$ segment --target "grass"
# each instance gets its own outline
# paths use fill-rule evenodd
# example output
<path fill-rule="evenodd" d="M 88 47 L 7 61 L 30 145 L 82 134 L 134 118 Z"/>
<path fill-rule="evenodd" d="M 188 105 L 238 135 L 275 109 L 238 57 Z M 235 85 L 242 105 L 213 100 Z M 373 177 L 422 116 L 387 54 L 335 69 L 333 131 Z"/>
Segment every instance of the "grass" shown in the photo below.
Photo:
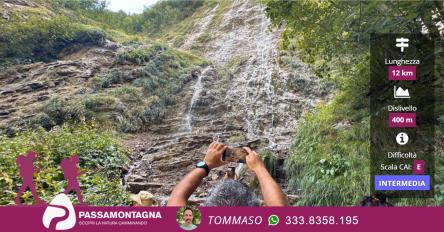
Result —
<path fill-rule="evenodd" d="M 168 28 L 160 35 L 159 34 L 158 40 L 163 41 L 171 41 L 174 46 L 179 47 L 183 42 L 187 33 L 189 33 L 196 20 L 204 17 L 208 10 L 211 9 L 217 5 L 217 1 L 205 1 L 202 6 L 195 11 L 191 16 L 186 18 L 176 25 L 173 25 Z"/>
<path fill-rule="evenodd" d="M 267 169 L 271 175 L 271 176 L 275 178 L 279 178 L 279 169 L 281 165 L 281 163 L 279 159 L 273 155 L 273 152 L 268 150 L 265 150 L 259 153 L 259 154 L 263 161 Z"/>
<path fill-rule="evenodd" d="M 239 57 L 234 57 L 228 61 L 226 65 L 220 70 L 221 76 L 227 81 L 231 80 L 240 70 L 248 60 L 250 58 L 247 56 L 237 56 Z"/>
<path fill-rule="evenodd" d="M 215 13 L 215 15 L 212 20 L 210 24 L 209 23 L 210 28 L 216 27 L 217 26 L 221 23 L 223 18 L 223 14 L 229 9 L 232 3 L 232 1 L 228 0 L 223 0 L 219 2 L 219 6 Z"/>
<path fill-rule="evenodd" d="M 57 16 L 47 19 L 45 19 L 40 16 L 30 16 L 26 21 L 14 20 L 4 24 L 0 28 L 2 39 L 0 43 L 0 63 L 9 63 L 13 62 L 18 63 L 38 61 L 51 61 L 59 58 L 59 53 L 78 48 L 78 45 L 86 46 L 101 45 L 106 37 L 106 33 L 99 28 L 92 26 L 76 23 L 72 23 L 68 17 L 62 16 Z"/>
<path fill-rule="evenodd" d="M 297 193 L 302 195 L 302 199 L 297 204 L 313 206 L 313 205 L 324 206 L 334 205 L 338 206 L 347 205 L 355 205 L 361 197 L 368 193 L 369 187 L 369 162 L 368 158 L 369 154 L 369 117 L 363 117 L 359 118 L 359 123 L 349 128 L 336 128 L 332 126 L 336 123 L 349 120 L 357 120 L 357 118 L 344 117 L 344 106 L 340 97 L 334 101 L 328 104 L 319 105 L 315 111 L 304 115 L 302 122 L 299 125 L 290 156 L 285 165 L 286 172 L 288 176 L 290 187 Z"/>

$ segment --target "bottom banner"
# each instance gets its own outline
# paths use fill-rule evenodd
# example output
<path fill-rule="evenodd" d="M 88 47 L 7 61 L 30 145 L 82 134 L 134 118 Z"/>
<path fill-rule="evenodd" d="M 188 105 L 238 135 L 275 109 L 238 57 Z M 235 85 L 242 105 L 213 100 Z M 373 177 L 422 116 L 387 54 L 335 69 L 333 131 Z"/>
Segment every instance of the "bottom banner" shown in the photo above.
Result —
<path fill-rule="evenodd" d="M 160 207 L 104 207 L 82 206 L 65 206 L 61 204 L 52 204 L 45 206 L 10 206 L 0 207 L 0 216 L 2 220 L 1 231 L 127 231 L 225 231 L 256 231 L 368 231 L 435 231 L 443 225 L 444 208 L 440 207 L 291 207 L 202 207 L 196 208 Z"/>

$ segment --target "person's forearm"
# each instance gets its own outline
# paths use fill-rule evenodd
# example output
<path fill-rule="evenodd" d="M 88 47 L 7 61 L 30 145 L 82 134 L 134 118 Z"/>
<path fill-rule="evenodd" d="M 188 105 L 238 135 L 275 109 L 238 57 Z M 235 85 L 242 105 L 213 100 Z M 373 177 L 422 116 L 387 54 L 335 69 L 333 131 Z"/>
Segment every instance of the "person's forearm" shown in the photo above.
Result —
<path fill-rule="evenodd" d="M 204 169 L 200 168 L 196 168 L 184 177 L 174 189 L 170 195 L 167 206 L 185 206 L 187 202 L 188 199 L 195 190 L 200 184 L 202 180 L 206 175 L 206 173 Z"/>
<path fill-rule="evenodd" d="M 261 190 L 264 200 L 265 204 L 268 206 L 287 206 L 288 204 L 286 198 L 284 194 L 278 185 L 269 173 L 265 168 L 261 168 L 255 172 L 258 178 Z"/>

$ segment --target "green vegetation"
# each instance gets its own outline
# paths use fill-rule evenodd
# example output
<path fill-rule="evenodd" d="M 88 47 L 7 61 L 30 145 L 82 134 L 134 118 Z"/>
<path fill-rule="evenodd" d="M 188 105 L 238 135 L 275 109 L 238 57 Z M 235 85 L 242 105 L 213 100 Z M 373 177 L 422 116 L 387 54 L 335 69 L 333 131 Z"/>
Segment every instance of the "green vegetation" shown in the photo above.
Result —
<path fill-rule="evenodd" d="M 280 173 L 279 174 L 279 170 L 282 164 L 278 158 L 276 157 L 275 156 L 272 151 L 266 150 L 262 151 L 259 154 L 263 161 L 267 169 L 273 178 L 278 178 Z"/>
<path fill-rule="evenodd" d="M 268 15 L 276 26 L 284 21 L 287 26 L 284 32 L 281 47 L 287 54 L 298 51 L 298 56 L 312 68 L 316 75 L 335 84 L 336 94 L 332 102 L 319 105 L 314 112 L 306 114 L 298 128 L 291 154 L 286 163 L 286 171 L 291 189 L 302 195 L 299 205 L 356 205 L 361 196 L 369 195 L 369 112 L 368 87 L 369 67 L 369 53 L 368 46 L 371 33 L 403 33 L 419 33 L 424 27 L 433 35 L 438 35 L 437 23 L 443 20 L 442 3 L 429 1 L 388 2 L 356 1 L 287 1 L 265 0 Z M 398 205 L 444 205 L 443 189 L 444 145 L 442 147 L 443 119 L 436 127 L 438 144 L 436 156 L 436 198 L 427 200 L 415 199 L 398 201 Z M 438 80 L 436 84 L 438 94 L 435 109 L 439 118 L 444 116 L 442 96 L 443 82 L 441 74 L 437 72 Z M 438 46 L 442 46 L 442 37 L 436 36 Z M 437 64 L 444 63 L 441 58 Z M 432 12 L 440 12 L 440 15 Z"/>
<path fill-rule="evenodd" d="M 245 56 L 242 56 L 238 57 L 234 57 L 228 61 L 226 65 L 222 68 L 221 67 L 220 73 L 223 78 L 227 81 L 230 81 L 234 76 L 238 74 L 239 71 L 241 71 L 242 66 L 248 61 L 249 57 Z"/>
<path fill-rule="evenodd" d="M 134 31 L 139 32 L 145 33 L 151 36 L 159 34 L 166 31 L 170 27 L 180 22 L 194 13 L 196 9 L 203 5 L 204 1 L 198 0 L 192 0 L 188 1 L 160 1 L 153 6 L 144 10 L 142 14 L 136 16 L 134 27 Z"/>
<path fill-rule="evenodd" d="M 246 135 L 245 134 L 245 133 L 238 131 L 236 132 L 231 135 L 230 136 L 227 140 L 227 143 L 231 145 L 238 144 L 242 142 L 245 142 L 247 139 Z"/>
<path fill-rule="evenodd" d="M 120 182 L 120 176 L 122 168 L 127 163 L 127 158 L 116 141 L 109 133 L 100 131 L 92 126 L 81 124 L 74 127 L 66 126 L 48 132 L 41 130 L 24 132 L 11 139 L 0 135 L 0 188 L 2 192 L 0 199 L 0 205 L 13 204 L 18 189 L 21 185 L 21 179 L 15 161 L 16 157 L 29 151 L 34 151 L 38 154 L 33 166 L 41 170 L 35 174 L 34 180 L 39 196 L 48 203 L 56 195 L 63 192 L 66 182 L 63 177 L 63 172 L 59 165 L 62 159 L 75 154 L 79 154 L 81 171 L 86 171 L 83 175 L 79 176 L 79 181 L 85 202 L 92 205 L 129 205 L 128 198 Z M 32 203 L 31 193 L 27 191 L 22 199 L 27 203 Z M 74 203 L 78 201 L 73 194 Z"/>
<path fill-rule="evenodd" d="M 202 6 L 194 10 L 193 14 L 177 23 L 171 26 L 161 34 L 159 38 L 165 41 L 168 41 L 174 45 L 174 46 L 179 47 L 183 44 L 186 35 L 192 29 L 196 19 L 202 18 L 207 16 L 208 10 L 214 8 L 218 3 L 218 1 L 202 1 Z"/>
<path fill-rule="evenodd" d="M 107 3 L 103 0 L 53 0 L 53 5 L 56 7 L 63 7 L 72 10 L 98 22 L 103 24 L 104 27 L 118 29 L 122 30 L 128 33 L 138 33 L 150 36 L 150 37 L 157 36 L 167 31 L 172 27 L 190 16 L 200 7 L 205 3 L 201 0 L 177 1 L 160 1 L 150 7 L 145 9 L 141 14 L 128 14 L 122 11 L 114 12 L 106 9 Z"/>
<path fill-rule="evenodd" d="M 317 205 L 321 206 L 330 205 L 355 205 L 362 196 L 366 195 L 370 188 L 369 171 L 369 116 L 363 117 L 365 110 L 357 111 L 355 116 L 347 116 L 347 99 L 345 94 L 339 96 L 331 103 L 318 106 L 317 110 L 304 116 L 303 120 L 300 124 L 292 149 L 291 155 L 286 162 L 286 170 L 290 185 L 294 190 L 303 195 L 299 205 Z M 350 123 L 358 117 L 361 121 Z"/>
<path fill-rule="evenodd" d="M 222 21 L 224 12 L 225 12 L 228 10 L 232 3 L 232 1 L 228 0 L 222 0 L 218 2 L 219 5 L 216 11 L 211 23 L 210 22 L 210 27 L 217 25 L 219 25 Z"/>
<path fill-rule="evenodd" d="M 124 48 L 116 55 L 116 63 L 123 65 L 139 65 L 135 70 L 128 70 L 124 67 L 114 68 L 98 75 L 90 80 L 90 89 L 86 88 L 70 98 L 54 97 L 43 104 L 40 109 L 41 113 L 30 119 L 28 127 L 36 127 L 40 126 L 48 130 L 57 125 L 62 125 L 67 122 L 75 123 L 94 120 L 101 125 L 105 127 L 127 133 L 131 133 L 141 131 L 152 123 L 158 122 L 163 118 L 166 108 L 176 103 L 173 93 L 177 92 L 191 80 L 191 72 L 199 66 L 205 64 L 201 59 L 183 52 L 177 51 L 161 44 L 147 45 L 136 44 Z"/>
<path fill-rule="evenodd" d="M 103 0 L 52 0 L 40 2 L 41 6 L 23 8 L 26 10 L 16 10 L 11 13 L 10 19 L 0 19 L 0 64 L 4 65 L 10 63 L 27 63 L 37 61 L 48 62 L 60 58 L 60 53 L 71 52 L 76 50 L 83 46 L 91 46 L 103 44 L 105 38 L 113 40 L 126 40 L 128 36 L 117 31 L 122 30 L 134 34 L 157 36 L 193 14 L 195 10 L 202 6 L 203 1 L 160 1 L 153 6 L 144 10 L 143 14 L 129 15 L 124 12 L 113 12 L 106 9 L 107 3 Z"/>
<path fill-rule="evenodd" d="M 79 44 L 86 46 L 99 45 L 103 43 L 106 36 L 104 31 L 99 28 L 71 22 L 70 18 L 63 16 L 58 16 L 48 19 L 44 19 L 40 16 L 31 16 L 25 21 L 18 20 L 0 25 L 1 34 L 0 47 L 0 63 L 9 62 L 13 61 L 17 62 L 50 61 L 59 58 L 59 53 L 70 49 Z"/>

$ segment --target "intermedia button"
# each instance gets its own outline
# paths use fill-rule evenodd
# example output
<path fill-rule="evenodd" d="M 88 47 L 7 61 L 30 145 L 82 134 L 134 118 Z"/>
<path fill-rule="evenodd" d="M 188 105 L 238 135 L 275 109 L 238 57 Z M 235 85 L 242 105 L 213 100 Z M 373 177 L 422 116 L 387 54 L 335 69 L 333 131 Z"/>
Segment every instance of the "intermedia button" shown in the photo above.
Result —
<path fill-rule="evenodd" d="M 391 190 L 406 191 L 410 191 L 419 190 L 426 191 L 430 190 L 430 175 L 375 175 L 375 190 Z"/>

